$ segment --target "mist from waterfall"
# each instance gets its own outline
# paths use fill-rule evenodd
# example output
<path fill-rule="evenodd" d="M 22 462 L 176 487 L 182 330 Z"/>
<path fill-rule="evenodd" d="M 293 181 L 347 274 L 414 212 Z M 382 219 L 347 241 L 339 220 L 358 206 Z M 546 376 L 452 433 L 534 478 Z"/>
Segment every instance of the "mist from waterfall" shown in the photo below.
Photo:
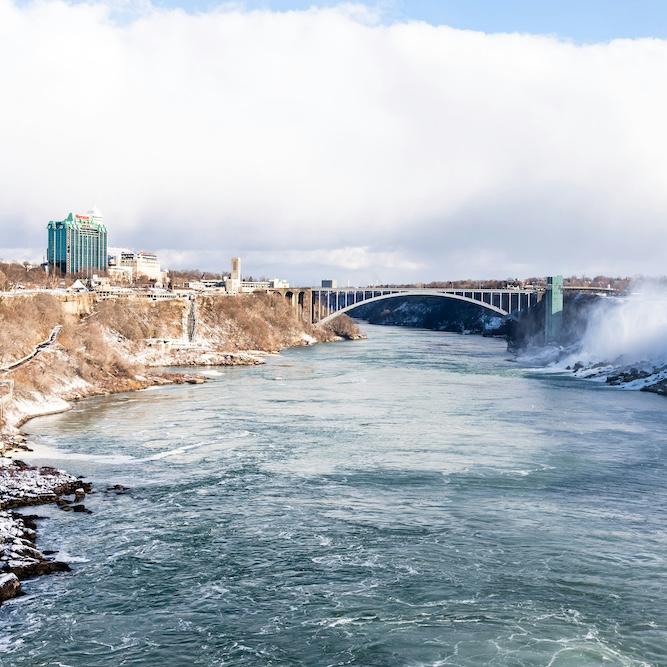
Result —
<path fill-rule="evenodd" d="M 623 297 L 601 299 L 590 311 L 585 331 L 580 342 L 566 360 L 571 361 L 575 359 L 586 365 L 604 363 L 616 365 L 643 364 L 659 365 L 667 363 L 667 286 L 654 281 L 644 281 L 634 285 L 629 294 Z"/>

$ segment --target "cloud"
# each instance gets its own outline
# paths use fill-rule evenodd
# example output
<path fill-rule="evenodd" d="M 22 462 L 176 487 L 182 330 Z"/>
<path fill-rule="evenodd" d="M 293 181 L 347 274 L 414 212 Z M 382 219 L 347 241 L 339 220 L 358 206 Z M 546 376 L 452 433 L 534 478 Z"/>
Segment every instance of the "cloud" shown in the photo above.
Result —
<path fill-rule="evenodd" d="M 316 284 L 319 278 L 329 275 L 352 275 L 362 271 L 369 283 L 386 283 L 398 272 L 415 272 L 427 268 L 423 264 L 397 252 L 374 252 L 364 247 L 346 247 L 330 249 L 267 251 L 249 250 L 243 257 L 243 275 L 288 278 L 292 282 L 303 281 L 302 275 L 313 276 L 308 284 Z M 168 248 L 157 251 L 159 255 L 169 266 L 203 267 L 221 273 L 229 270 L 231 257 L 227 254 L 217 250 L 174 250 Z"/>
<path fill-rule="evenodd" d="M 74 4 L 52 1 L 23 4 L 0 0 L 0 147 L 0 229 L 5 247 L 40 249 L 45 243 L 45 222 L 97 204 L 104 211 L 114 245 L 167 249 L 172 262 L 214 269 L 234 253 L 253 260 L 249 272 L 288 275 L 295 281 L 312 282 L 325 270 L 340 280 L 423 280 L 565 272 L 664 273 L 667 259 L 664 231 L 667 218 L 667 85 L 667 41 L 625 40 L 582 46 L 545 37 L 464 31 L 414 22 L 383 23 L 373 11 L 352 5 L 292 12 L 250 11 L 225 5 L 197 14 L 156 8 L 148 3 Z"/>

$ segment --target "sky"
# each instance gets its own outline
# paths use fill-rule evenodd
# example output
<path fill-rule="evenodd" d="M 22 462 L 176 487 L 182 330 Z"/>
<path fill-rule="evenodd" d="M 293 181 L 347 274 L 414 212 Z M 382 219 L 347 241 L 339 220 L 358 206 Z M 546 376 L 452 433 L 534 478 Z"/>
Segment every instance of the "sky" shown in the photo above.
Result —
<path fill-rule="evenodd" d="M 225 271 L 233 254 L 243 257 L 245 274 L 281 277 L 306 286 L 327 277 L 354 284 L 565 274 L 664 275 L 667 269 L 667 4 L 656 0 L 555 2 L 425 0 L 346 4 L 288 1 L 233 3 L 120 0 L 99 3 L 0 1 L 0 258 L 41 260 L 46 242 L 45 222 L 96 206 L 104 212 L 112 246 L 156 250 L 170 267 Z"/>
<path fill-rule="evenodd" d="M 455 28 L 491 32 L 512 32 L 553 35 L 586 43 L 622 38 L 667 38 L 667 3 L 662 0 L 381 0 L 362 3 L 368 7 L 379 10 L 385 23 L 397 21 L 423 21 L 435 25 L 447 25 Z M 304 10 L 314 7 L 331 7 L 337 4 L 334 0 L 251 0 L 242 4 L 249 9 L 269 9 L 277 11 Z M 159 0 L 160 7 L 179 7 L 191 12 L 204 10 L 216 6 L 211 0 Z"/>

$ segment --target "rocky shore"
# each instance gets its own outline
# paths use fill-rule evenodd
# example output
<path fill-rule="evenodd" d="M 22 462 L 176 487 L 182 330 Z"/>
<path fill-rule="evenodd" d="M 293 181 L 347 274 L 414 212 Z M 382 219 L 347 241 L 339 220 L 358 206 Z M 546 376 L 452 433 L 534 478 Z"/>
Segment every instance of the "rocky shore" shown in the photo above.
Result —
<path fill-rule="evenodd" d="M 626 364 L 620 362 L 612 363 L 599 362 L 593 363 L 584 363 L 580 361 L 576 361 L 565 366 L 565 370 L 570 372 L 576 377 L 603 382 L 610 386 L 633 390 L 637 390 L 667 396 L 667 364 L 658 364 L 649 362 Z"/>
<path fill-rule="evenodd" d="M 38 516 L 21 514 L 10 510 L 24 507 L 54 503 L 65 511 L 88 512 L 83 502 L 86 494 L 92 492 L 91 485 L 61 470 L 49 467 L 32 467 L 20 461 L 0 457 L 0 603 L 22 594 L 21 581 L 32 577 L 59 572 L 64 572 L 70 569 L 66 563 L 50 558 L 51 554 L 42 552 L 36 546 Z"/>
<path fill-rule="evenodd" d="M 667 395 L 667 348 L 665 344 L 667 329 L 667 299 L 662 286 L 646 283 L 634 285 L 626 294 L 619 296 L 607 296 L 591 294 L 565 294 L 562 325 L 562 329 L 557 340 L 545 346 L 543 338 L 544 301 L 541 301 L 526 314 L 512 323 L 508 343 L 509 349 L 517 354 L 519 362 L 573 375 L 575 377 L 606 384 L 611 387 Z"/>

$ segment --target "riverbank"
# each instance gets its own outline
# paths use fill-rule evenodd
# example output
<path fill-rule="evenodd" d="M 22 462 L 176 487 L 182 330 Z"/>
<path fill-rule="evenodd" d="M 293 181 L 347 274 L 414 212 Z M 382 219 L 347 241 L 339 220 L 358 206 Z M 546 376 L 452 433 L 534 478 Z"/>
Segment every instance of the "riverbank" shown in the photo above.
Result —
<path fill-rule="evenodd" d="M 23 516 L 8 510 L 53 503 L 65 511 L 88 512 L 81 501 L 93 488 L 67 472 L 50 468 L 35 468 L 8 457 L 30 447 L 20 428 L 32 418 L 69 410 L 73 403 L 90 397 L 129 392 L 170 384 L 203 384 L 206 379 L 198 375 L 163 370 L 167 367 L 184 367 L 258 365 L 264 363 L 266 356 L 291 347 L 363 337 L 356 325 L 344 319 L 336 329 L 318 329 L 298 319 L 283 300 L 265 296 L 249 296 L 232 299 L 201 299 L 197 304 L 199 325 L 195 337 L 182 335 L 190 301 L 156 303 L 148 301 L 99 302 L 90 313 L 70 315 L 56 299 L 41 295 L 0 302 L 0 381 L 2 385 L 0 435 L 0 602 L 21 594 L 20 581 L 29 577 L 69 570 L 69 565 L 51 559 L 36 547 L 36 516 Z"/>

